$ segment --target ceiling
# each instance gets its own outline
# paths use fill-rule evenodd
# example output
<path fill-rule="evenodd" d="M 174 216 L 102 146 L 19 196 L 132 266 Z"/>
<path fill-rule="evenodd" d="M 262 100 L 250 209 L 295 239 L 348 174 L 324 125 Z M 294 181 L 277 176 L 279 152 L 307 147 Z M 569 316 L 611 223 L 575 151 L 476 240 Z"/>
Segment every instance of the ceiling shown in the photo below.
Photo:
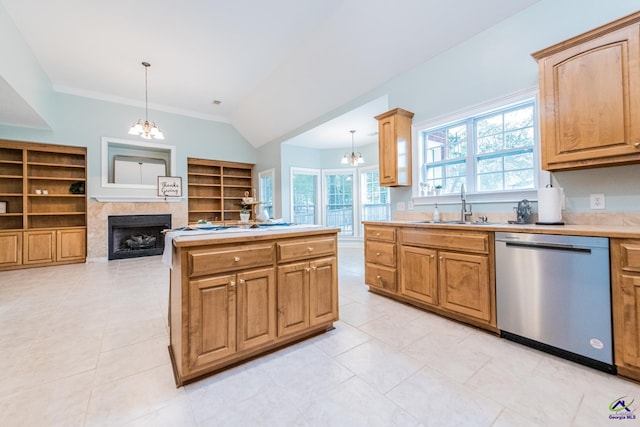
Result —
<path fill-rule="evenodd" d="M 148 73 L 149 108 L 157 110 L 230 123 L 255 147 L 283 137 L 370 91 L 388 80 L 529 6 L 539 0 L 363 0 L 188 0 L 183 2 L 150 0 L 67 0 L 63 2 L 34 0 L 0 0 L 51 82 L 55 91 L 144 107 L 144 61 L 151 63 Z M 319 148 L 350 145 L 350 129 L 357 129 L 356 141 L 362 145 L 372 130 L 360 128 L 354 117 L 351 122 L 337 119 L 333 133 L 316 131 L 297 137 L 298 143 Z M 23 100 L 0 105 L 0 123 L 31 126 L 40 121 Z M 371 116 L 381 112 L 363 108 L 352 116 L 365 117 L 371 127 Z M 0 75 L 0 94 L 17 97 Z M 373 109 L 380 105 L 373 101 L 368 107 Z"/>

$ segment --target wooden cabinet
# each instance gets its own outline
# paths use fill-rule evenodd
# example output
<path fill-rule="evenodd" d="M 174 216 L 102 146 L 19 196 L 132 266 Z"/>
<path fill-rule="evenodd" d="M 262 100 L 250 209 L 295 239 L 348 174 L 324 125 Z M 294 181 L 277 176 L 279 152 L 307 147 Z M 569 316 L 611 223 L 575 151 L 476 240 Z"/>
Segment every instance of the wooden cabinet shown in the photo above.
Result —
<path fill-rule="evenodd" d="M 395 228 L 389 227 L 381 227 L 365 225 L 365 283 L 383 290 L 394 292 L 397 290 L 397 266 L 396 243 L 396 232 Z"/>
<path fill-rule="evenodd" d="M 17 252 L 13 255 L 8 254 L 6 259 L 19 258 L 22 262 L 0 263 L 0 269 L 18 268 L 77 262 L 84 262 L 86 258 L 86 195 L 72 193 L 71 186 L 77 183 L 84 187 L 86 183 L 86 148 L 0 140 L 0 201 L 4 204 L 6 213 L 0 213 L 0 232 L 9 231 L 22 234 L 21 245 L 11 245 Z"/>
<path fill-rule="evenodd" d="M 278 261 L 285 264 L 278 265 L 278 336 L 283 336 L 305 330 L 310 327 L 327 322 L 332 322 L 338 319 L 338 306 L 336 242 L 334 237 L 290 240 L 278 243 Z M 292 260 L 308 259 L 309 261 L 288 263 Z M 333 255 L 325 258 L 319 258 L 327 255 Z"/>
<path fill-rule="evenodd" d="M 5 267 L 19 267 L 22 263 L 22 241 L 23 233 L 19 231 L 14 231 L 12 232 L 0 232 L 0 268 Z"/>
<path fill-rule="evenodd" d="M 613 329 L 614 335 L 614 362 L 618 369 L 619 374 L 640 381 L 640 239 L 610 239 L 612 288 Z"/>
<path fill-rule="evenodd" d="M 381 186 L 411 186 L 412 177 L 411 142 L 411 123 L 414 113 L 398 108 L 384 113 L 374 117 L 378 120 L 379 138 L 379 173 Z"/>
<path fill-rule="evenodd" d="M 205 159 L 187 158 L 188 186 L 188 223 L 195 223 L 201 219 L 213 222 L 240 221 L 241 202 L 246 192 L 253 195 L 253 164 L 226 162 Z"/>
<path fill-rule="evenodd" d="M 548 170 L 564 170 L 640 162 L 640 12 L 627 17 L 532 54 L 539 64 L 542 168 Z"/>
<path fill-rule="evenodd" d="M 495 280 L 493 270 L 493 233 L 469 230 L 430 228 L 399 227 L 365 224 L 365 281 L 372 291 L 493 331 L 498 331 L 495 312 Z M 397 236 L 395 244 L 399 255 L 397 262 L 398 268 L 397 275 L 399 284 L 397 288 L 384 285 L 382 268 L 392 268 L 376 262 L 379 257 L 382 240 Z"/>
<path fill-rule="evenodd" d="M 338 229 L 314 229 L 314 231 L 277 232 L 261 231 L 212 235 L 211 239 L 203 240 L 201 236 L 193 240 L 186 236 L 184 241 L 173 242 L 170 299 L 170 350 L 177 384 L 180 385 L 260 354 L 327 330 L 338 318 L 337 239 Z"/>
<path fill-rule="evenodd" d="M 189 363 L 194 370 L 246 350 L 267 343 L 275 338 L 275 280 L 273 267 L 234 274 L 191 280 L 189 284 L 190 291 L 189 312 Z"/>

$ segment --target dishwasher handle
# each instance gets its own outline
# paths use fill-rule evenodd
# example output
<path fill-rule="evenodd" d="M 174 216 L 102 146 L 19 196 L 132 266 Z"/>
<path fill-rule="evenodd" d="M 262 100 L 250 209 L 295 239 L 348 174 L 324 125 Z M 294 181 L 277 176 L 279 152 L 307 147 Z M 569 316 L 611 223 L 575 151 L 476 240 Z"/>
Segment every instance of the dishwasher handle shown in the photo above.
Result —
<path fill-rule="evenodd" d="M 572 252 L 591 253 L 591 248 L 585 247 L 575 246 L 570 244 L 548 243 L 526 242 L 518 242 L 508 241 L 510 242 L 505 242 L 507 247 L 511 246 L 529 248 L 542 249 L 546 249 Z"/>

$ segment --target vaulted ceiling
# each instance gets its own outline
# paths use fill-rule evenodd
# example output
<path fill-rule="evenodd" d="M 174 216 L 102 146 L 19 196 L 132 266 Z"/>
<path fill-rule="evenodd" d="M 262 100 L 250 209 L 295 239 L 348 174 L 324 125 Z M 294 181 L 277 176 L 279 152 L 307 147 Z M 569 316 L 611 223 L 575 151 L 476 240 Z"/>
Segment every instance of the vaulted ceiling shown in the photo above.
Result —
<path fill-rule="evenodd" d="M 22 0 L 0 0 L 56 91 L 133 105 L 144 103 L 144 60 L 152 63 L 148 71 L 150 108 L 211 120 L 229 122 L 255 147 L 279 138 L 366 93 L 388 80 L 529 6 L 538 0 L 235 0 L 189 0 L 180 2 L 161 0 L 68 0 L 62 1 Z M 0 123 L 27 125 L 33 120 L 29 107 L 18 101 L 0 106 Z M 0 93 L 6 98 L 15 94 L 0 75 Z"/>

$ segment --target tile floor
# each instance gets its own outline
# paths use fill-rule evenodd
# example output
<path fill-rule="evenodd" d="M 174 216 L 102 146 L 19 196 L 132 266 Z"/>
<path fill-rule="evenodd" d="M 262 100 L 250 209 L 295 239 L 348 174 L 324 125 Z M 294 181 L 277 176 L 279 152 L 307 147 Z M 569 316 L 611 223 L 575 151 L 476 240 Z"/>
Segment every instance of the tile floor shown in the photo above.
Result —
<path fill-rule="evenodd" d="M 363 279 L 362 248 L 340 248 L 340 320 L 333 331 L 182 388 L 175 387 L 167 349 L 168 342 L 167 323 L 168 270 L 158 257 L 0 272 L 0 426 L 479 426 L 627 426 L 640 424 L 640 420 L 610 421 L 609 403 L 622 396 L 640 401 L 639 385 L 506 341 L 497 337 L 367 292 Z"/>

